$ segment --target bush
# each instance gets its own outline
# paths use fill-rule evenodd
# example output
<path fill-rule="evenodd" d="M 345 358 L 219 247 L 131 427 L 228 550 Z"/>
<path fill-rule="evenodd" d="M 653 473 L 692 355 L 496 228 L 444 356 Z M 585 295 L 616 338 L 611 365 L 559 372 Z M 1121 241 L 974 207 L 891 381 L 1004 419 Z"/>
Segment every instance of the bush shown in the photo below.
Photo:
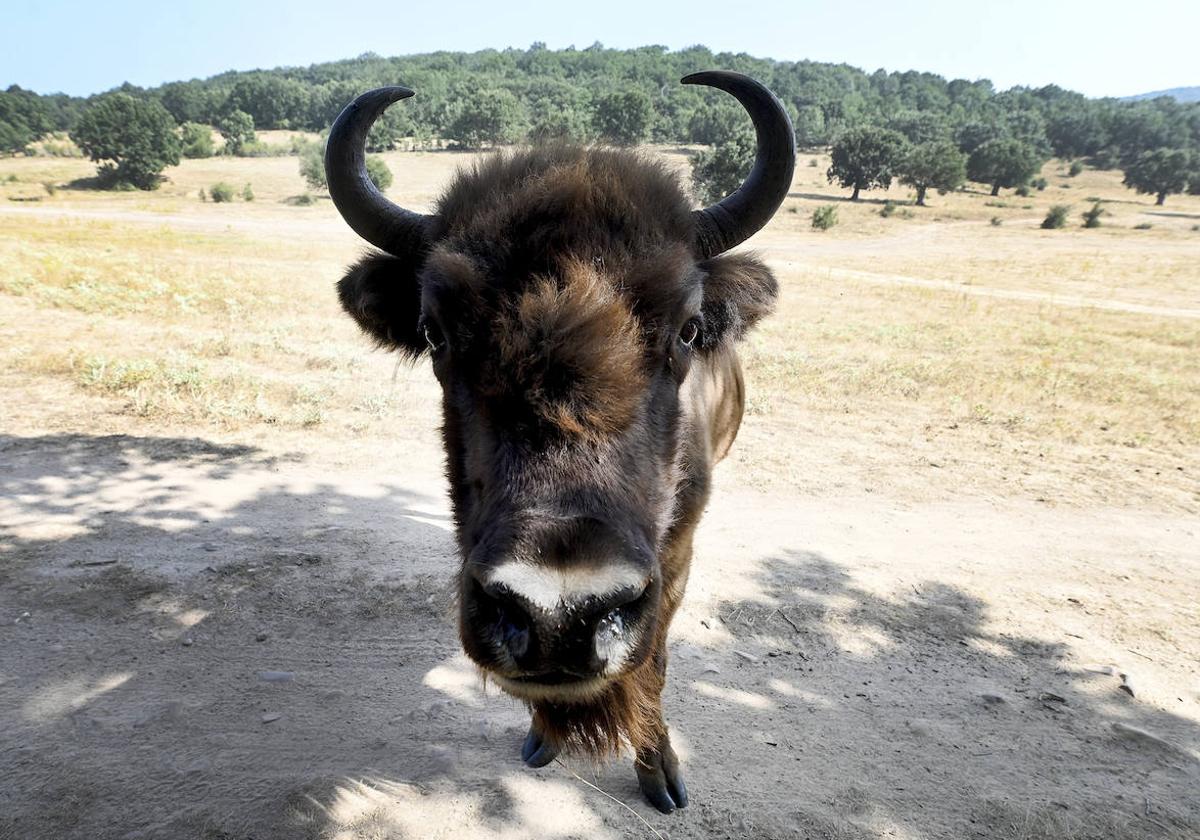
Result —
<path fill-rule="evenodd" d="M 896 211 L 896 206 L 894 202 L 890 200 L 887 200 L 879 212 L 880 216 L 887 218 L 891 217 Z"/>
<path fill-rule="evenodd" d="M 1134 230 L 1149 230 L 1153 228 L 1153 224 L 1149 222 L 1144 222 L 1134 226 Z"/>
<path fill-rule="evenodd" d="M 819 167 L 819 160 L 816 158 L 811 158 L 808 164 L 810 168 L 815 168 Z"/>
<path fill-rule="evenodd" d="M 700 198 L 707 204 L 715 203 L 734 192 L 749 173 L 753 165 L 755 156 L 755 145 L 752 137 L 735 135 L 733 139 L 719 144 L 711 149 L 695 155 L 692 160 L 693 180 Z"/>
<path fill-rule="evenodd" d="M 1074 177 L 1080 174 L 1084 171 L 1084 165 L 1081 161 L 1077 160 L 1071 163 L 1068 172 L 1069 177 Z"/>
<path fill-rule="evenodd" d="M 193 159 L 212 157 L 215 152 L 215 147 L 212 137 L 212 131 L 208 126 L 193 122 L 186 122 L 181 128 L 182 155 L 186 158 Z"/>
<path fill-rule="evenodd" d="M 233 110 L 218 121 L 217 128 L 225 140 L 224 153 L 230 155 L 241 156 L 248 145 L 256 142 L 255 124 L 253 118 L 248 114 L 240 110 Z"/>
<path fill-rule="evenodd" d="M 43 181 L 42 184 L 48 195 L 52 196 L 56 195 L 57 189 L 56 184 L 52 181 Z"/>
<path fill-rule="evenodd" d="M 253 201 L 255 197 L 250 183 L 246 183 L 242 191 L 242 196 L 243 200 L 249 202 Z"/>
<path fill-rule="evenodd" d="M 289 200 L 287 203 L 297 206 L 310 206 L 316 203 L 315 199 L 311 194 L 306 192 Z"/>
<path fill-rule="evenodd" d="M 154 189 L 161 180 L 161 172 L 167 165 L 178 165 L 180 158 L 180 143 L 174 119 L 158 102 L 140 100 L 122 93 L 101 97 L 79 119 L 69 136 L 93 161 L 99 163 L 98 172 L 102 183 L 109 187 L 131 186 L 146 190 Z"/>
<path fill-rule="evenodd" d="M 990 220 L 990 225 L 997 227 L 1003 225 L 1003 219 L 997 216 L 993 216 Z"/>
<path fill-rule="evenodd" d="M 368 177 L 375 186 L 381 191 L 385 190 L 391 186 L 393 182 L 393 176 L 386 164 L 380 156 L 367 156 L 366 161 L 366 168 Z"/>
<path fill-rule="evenodd" d="M 1030 185 L 1039 191 L 1044 191 L 1048 185 L 1047 179 L 1043 177 L 1037 177 L 1030 182 Z"/>
<path fill-rule="evenodd" d="M 814 210 L 812 217 L 812 228 L 823 231 L 830 229 L 838 223 L 836 206 L 830 205 L 825 205 Z"/>
<path fill-rule="evenodd" d="M 1084 221 L 1083 227 L 1088 228 L 1097 228 L 1101 226 L 1100 218 L 1106 211 L 1102 209 L 1100 202 L 1096 201 L 1093 206 L 1082 214 Z"/>
<path fill-rule="evenodd" d="M 1054 205 L 1050 209 L 1047 215 L 1041 224 L 1041 228 L 1046 229 L 1059 229 L 1064 227 L 1070 210 L 1069 205 Z"/>
<path fill-rule="evenodd" d="M 208 202 L 208 196 L 206 191 L 204 188 L 200 188 L 199 193 L 199 198 L 201 202 Z"/>
<path fill-rule="evenodd" d="M 1015 190 L 1015 195 L 1022 197 L 1028 197 L 1030 194 L 1030 189 L 1029 185 L 1019 185 Z"/>
<path fill-rule="evenodd" d="M 210 187 L 210 195 L 214 203 L 225 203 L 233 201 L 235 193 L 234 189 L 230 184 L 223 182 L 218 182 Z"/>
<path fill-rule="evenodd" d="M 323 150 L 319 144 L 311 143 L 301 149 L 299 155 L 299 172 L 310 189 L 325 189 L 327 185 L 323 157 Z"/>

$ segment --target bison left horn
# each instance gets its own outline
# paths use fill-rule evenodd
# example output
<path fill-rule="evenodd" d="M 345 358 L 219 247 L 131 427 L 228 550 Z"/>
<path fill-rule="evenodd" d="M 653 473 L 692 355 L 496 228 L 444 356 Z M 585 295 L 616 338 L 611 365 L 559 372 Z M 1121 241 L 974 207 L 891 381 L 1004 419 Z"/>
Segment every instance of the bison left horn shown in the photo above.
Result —
<path fill-rule="evenodd" d="M 406 210 L 384 197 L 368 177 L 365 162 L 365 144 L 368 131 L 381 113 L 391 104 L 414 95 L 411 89 L 399 85 L 371 90 L 359 96 L 343 110 L 332 125 L 325 149 L 325 167 L 329 193 L 336 207 L 349 226 L 365 240 L 391 254 L 398 256 L 425 250 L 432 239 L 437 217 Z"/>
<path fill-rule="evenodd" d="M 696 84 L 717 88 L 734 96 L 750 115 L 756 134 L 756 159 L 751 173 L 737 190 L 714 205 L 693 212 L 696 250 L 705 259 L 729 250 L 747 239 L 767 224 L 788 194 L 794 171 L 796 152 L 795 136 L 790 119 L 781 102 L 764 85 L 745 75 L 729 71 L 706 71 L 688 75 L 681 80 L 683 84 Z"/>

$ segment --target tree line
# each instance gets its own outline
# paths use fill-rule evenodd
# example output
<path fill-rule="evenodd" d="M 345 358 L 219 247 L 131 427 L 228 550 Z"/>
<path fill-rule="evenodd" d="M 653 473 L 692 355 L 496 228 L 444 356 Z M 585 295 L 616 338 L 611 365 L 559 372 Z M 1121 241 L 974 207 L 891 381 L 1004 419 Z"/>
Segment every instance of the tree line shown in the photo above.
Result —
<path fill-rule="evenodd" d="M 1144 153 L 1166 150 L 1187 156 L 1186 169 L 1200 167 L 1200 103 L 1183 104 L 1167 97 L 1136 102 L 1094 99 L 1054 86 L 997 91 L 988 80 L 948 80 L 931 73 L 875 71 L 873 74 L 843 64 L 775 61 L 742 54 L 714 53 L 702 46 L 672 52 L 658 45 L 629 50 L 603 48 L 551 50 L 537 42 L 527 49 L 444 52 L 387 58 L 371 53 L 343 61 L 264 71 L 230 72 L 146 89 L 128 85 L 87 99 L 40 95 L 14 87 L 0 94 L 0 151 L 19 152 L 47 132 L 73 131 L 101 101 L 122 96 L 156 111 L 147 121 L 162 122 L 162 114 L 176 124 L 324 131 L 345 104 L 369 87 L 404 83 L 419 95 L 388 111 L 368 138 L 371 152 L 395 148 L 401 142 L 449 141 L 467 149 L 554 137 L 624 143 L 745 143 L 746 117 L 729 97 L 677 81 L 689 72 L 712 66 L 742 71 L 763 80 L 789 108 L 800 148 L 826 147 L 863 129 L 894 132 L 910 149 L 923 148 L 924 162 L 947 165 L 928 144 L 970 157 L 983 145 L 1018 142 L 1039 157 L 1087 158 L 1094 166 L 1130 169 Z"/>

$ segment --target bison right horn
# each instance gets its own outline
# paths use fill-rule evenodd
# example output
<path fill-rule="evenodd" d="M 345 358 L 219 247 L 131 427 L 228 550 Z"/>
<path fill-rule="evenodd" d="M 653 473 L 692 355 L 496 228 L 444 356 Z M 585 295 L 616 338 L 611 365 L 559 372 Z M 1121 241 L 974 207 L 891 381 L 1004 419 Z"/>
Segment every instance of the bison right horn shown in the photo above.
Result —
<path fill-rule="evenodd" d="M 750 175 L 737 190 L 714 205 L 693 212 L 696 247 L 702 258 L 709 258 L 729 250 L 747 239 L 767 224 L 787 196 L 794 172 L 796 152 L 795 136 L 791 121 L 781 102 L 764 85 L 745 75 L 730 71 L 706 71 L 688 75 L 681 80 L 683 84 L 696 84 L 717 88 L 734 96 L 750 114 L 756 133 L 756 159 Z"/>
<path fill-rule="evenodd" d="M 368 177 L 365 162 L 365 141 L 370 128 L 382 112 L 391 104 L 414 95 L 411 89 L 399 85 L 371 90 L 354 99 L 340 114 L 332 125 L 325 149 L 325 169 L 330 196 L 339 212 L 352 229 L 368 242 L 395 256 L 424 251 L 431 241 L 438 217 L 409 211 L 395 204 L 382 195 Z"/>

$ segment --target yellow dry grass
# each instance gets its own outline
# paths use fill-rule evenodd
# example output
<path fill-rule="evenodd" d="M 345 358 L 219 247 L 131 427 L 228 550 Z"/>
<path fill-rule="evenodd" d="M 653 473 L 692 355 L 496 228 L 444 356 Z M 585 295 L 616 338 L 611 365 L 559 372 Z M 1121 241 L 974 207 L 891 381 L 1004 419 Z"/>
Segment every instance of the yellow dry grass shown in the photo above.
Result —
<path fill-rule="evenodd" d="M 889 481 L 918 493 L 1023 492 L 1071 502 L 1196 507 L 1200 498 L 1193 472 L 1200 452 L 1200 320 L 1186 313 L 1200 308 L 1200 198 L 1172 196 L 1164 209 L 1120 187 L 1119 173 L 1088 172 L 1068 179 L 1061 161 L 1046 165 L 1049 188 L 1025 198 L 968 192 L 929 197 L 930 206 L 882 217 L 876 193 L 853 205 L 824 181 L 825 159 L 801 156 L 791 198 L 755 244 L 778 271 L 784 291 L 779 312 L 746 346 L 751 418 L 737 452 L 735 471 L 746 480 L 814 488 Z M 331 285 L 361 247 L 324 200 L 305 208 L 287 203 L 305 191 L 295 158 L 186 160 L 159 191 L 115 193 L 65 187 L 93 172 L 87 161 L 61 158 L 0 159 L 0 402 L 0 422 L 13 431 L 71 427 L 83 431 L 144 425 L 149 429 L 205 429 L 227 437 L 293 434 L 300 445 L 318 447 L 348 436 L 377 443 L 413 435 L 432 438 L 437 387 L 424 367 L 397 369 L 391 357 L 371 351 L 337 309 Z M 465 154 L 390 153 L 394 194 L 418 209 L 428 205 Z M 1050 204 L 1073 203 L 1073 222 L 1094 195 L 1112 211 L 1099 230 L 1040 231 L 1037 226 Z M 201 203 L 198 191 L 218 181 L 253 185 L 255 202 Z M 836 203 L 841 223 L 824 234 L 810 229 L 811 211 Z M 1107 311 L 1078 305 L 1081 299 L 1114 303 Z M 904 202 L 910 193 L 897 185 L 885 197 Z M 1119 311 L 1126 304 L 1156 307 L 1154 312 Z M 935 479 L 913 467 L 931 463 L 939 470 Z"/>

